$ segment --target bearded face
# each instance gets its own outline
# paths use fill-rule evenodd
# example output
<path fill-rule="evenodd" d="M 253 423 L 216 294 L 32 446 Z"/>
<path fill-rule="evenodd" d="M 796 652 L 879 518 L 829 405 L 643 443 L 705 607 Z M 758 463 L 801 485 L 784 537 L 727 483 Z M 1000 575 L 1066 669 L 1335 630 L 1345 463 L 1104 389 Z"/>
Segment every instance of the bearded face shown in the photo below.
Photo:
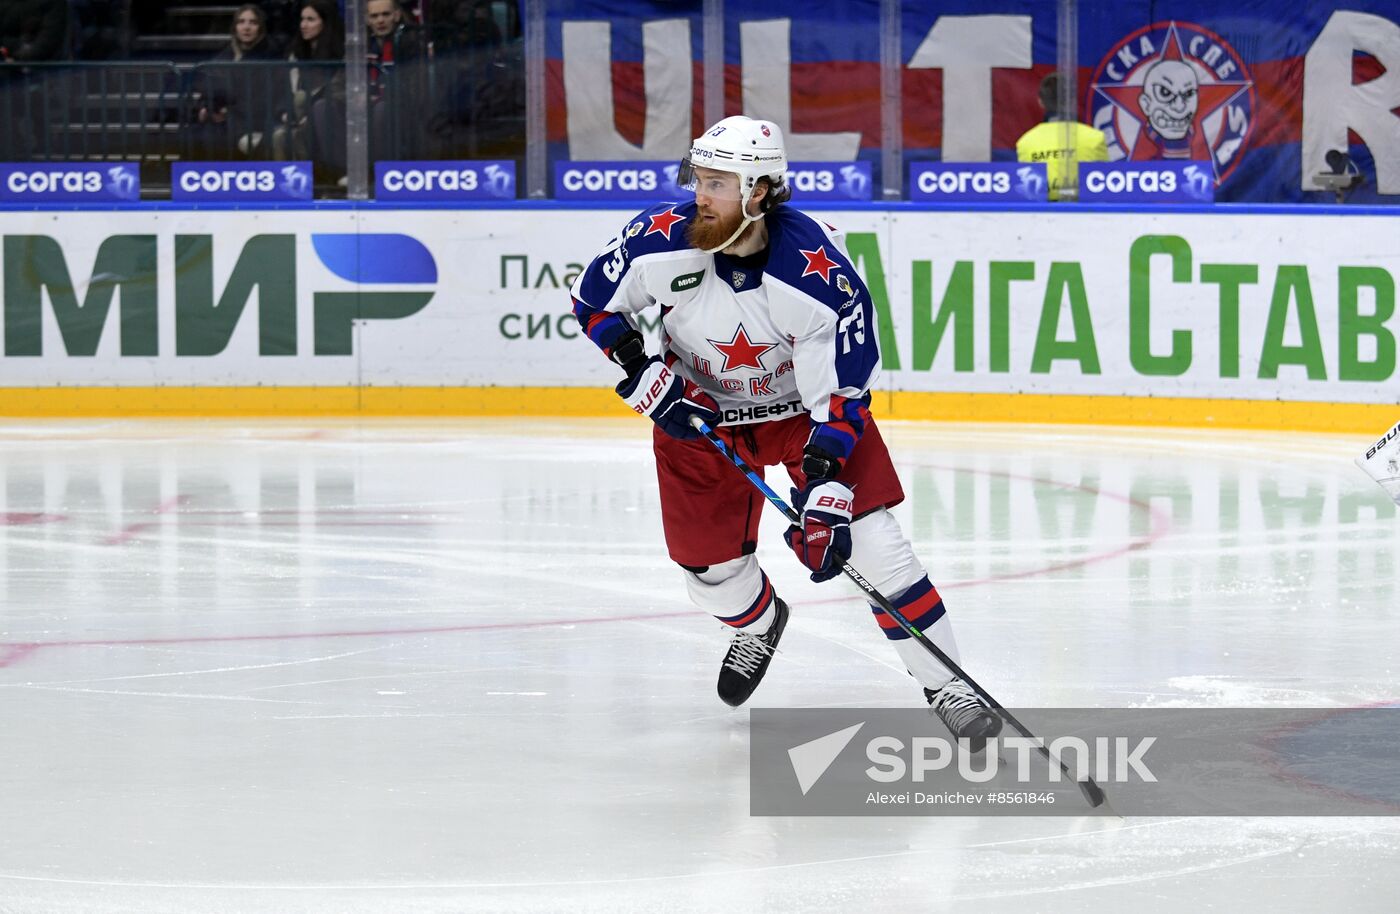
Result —
<path fill-rule="evenodd" d="M 1147 72 L 1139 102 L 1141 109 L 1157 132 L 1168 139 L 1179 140 L 1186 136 L 1195 117 L 1199 101 L 1197 75 L 1190 65 L 1180 61 L 1164 60 L 1153 65 Z"/>
<path fill-rule="evenodd" d="M 728 205 L 701 205 L 697 199 L 697 214 L 687 227 L 686 234 L 687 240 L 692 247 L 703 250 L 708 250 L 728 240 L 738 228 L 743 220 L 737 202 L 727 201 Z"/>
<path fill-rule="evenodd" d="M 733 236 L 743 222 L 742 196 L 739 175 L 698 166 L 695 170 L 694 188 L 697 213 L 686 229 L 687 239 L 693 247 L 708 250 L 723 244 Z M 757 214 L 757 202 L 766 194 L 766 187 L 761 181 L 750 200 L 750 214 Z M 746 232 L 732 243 L 741 243 L 756 227 L 751 224 Z"/>

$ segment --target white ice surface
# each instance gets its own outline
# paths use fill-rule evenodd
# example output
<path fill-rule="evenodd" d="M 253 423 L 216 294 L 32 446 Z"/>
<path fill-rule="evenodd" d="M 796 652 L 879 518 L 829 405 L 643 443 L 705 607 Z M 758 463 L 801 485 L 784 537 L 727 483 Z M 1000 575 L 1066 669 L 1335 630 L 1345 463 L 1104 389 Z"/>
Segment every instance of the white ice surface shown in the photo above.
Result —
<path fill-rule="evenodd" d="M 644 912 L 1069 911 L 1395 911 L 1400 892 L 1400 819 L 756 818 L 748 814 L 747 715 L 721 705 L 712 693 L 725 638 L 717 623 L 689 608 L 677 569 L 665 558 L 646 428 L 628 421 L 471 421 L 426 423 L 8 423 L 0 435 L 0 912 Z M 944 592 L 967 664 L 1007 706 L 1345 706 L 1395 702 L 1400 694 L 1400 521 L 1395 504 L 1353 465 L 1356 438 L 885 423 L 909 498 L 896 512 Z M 916 706 L 920 698 L 860 601 L 838 583 L 812 586 L 778 540 L 779 518 L 769 515 L 759 555 L 795 614 L 756 706 Z"/>

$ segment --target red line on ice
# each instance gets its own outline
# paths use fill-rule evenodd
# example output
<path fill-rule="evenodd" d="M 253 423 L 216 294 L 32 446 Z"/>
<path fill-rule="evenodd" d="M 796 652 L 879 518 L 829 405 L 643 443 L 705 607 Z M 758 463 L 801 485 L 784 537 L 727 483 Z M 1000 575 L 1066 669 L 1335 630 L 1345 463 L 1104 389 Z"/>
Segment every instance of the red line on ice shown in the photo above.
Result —
<path fill-rule="evenodd" d="M 691 609 L 671 612 L 527 622 L 506 622 L 442 627 L 220 636 L 64 641 L 38 643 L 0 644 L 0 669 L 11 665 L 42 648 L 97 646 L 140 646 L 304 640 L 328 638 L 406 636 L 596 624 L 689 617 L 696 618 L 699 611 Z M 972 470 L 977 473 L 1071 489 L 1117 501 L 1147 512 L 1154 524 L 1147 534 L 1115 549 L 1024 571 L 1008 573 L 975 580 L 938 584 L 940 591 L 1030 577 L 1106 561 L 1150 546 L 1170 532 L 1172 519 L 1146 502 L 1083 485 L 1009 473 Z M 188 496 L 179 496 L 164 503 L 151 512 L 157 514 L 173 510 L 188 501 Z M 805 606 L 849 601 L 851 597 L 843 596 L 831 599 L 802 601 Z M 121 532 L 134 534 L 150 523 L 132 524 Z M 967 471 L 963 468 L 917 464 L 934 469 Z"/>
<path fill-rule="evenodd" d="M 138 534 L 156 525 L 154 521 L 141 521 L 126 525 L 119 531 L 106 537 L 101 541 L 103 545 L 119 545 L 124 544 L 135 538 Z M 150 515 L 159 515 L 171 512 L 190 501 L 190 496 L 184 495 L 179 495 L 168 499 L 149 511 Z"/>
<path fill-rule="evenodd" d="M 0 644 L 0 668 L 6 667 L 24 658 L 42 645 L 32 643 L 25 644 Z"/>
<path fill-rule="evenodd" d="M 913 464 L 921 467 L 940 470 L 971 472 L 976 474 L 1024 481 L 1078 491 L 1119 502 L 1146 512 L 1152 520 L 1152 527 L 1146 534 L 1114 549 L 1018 572 L 1009 572 L 966 581 L 934 582 L 940 591 L 974 587 L 994 583 L 1034 577 L 1111 560 L 1132 552 L 1149 548 L 1171 532 L 1172 522 L 1168 515 L 1146 502 L 1081 484 L 1061 482 L 1045 478 L 1011 473 L 927 464 Z M 843 596 L 813 601 L 804 601 L 804 605 L 848 602 L 857 597 Z"/>
<path fill-rule="evenodd" d="M 33 512 L 7 512 L 0 515 L 0 526 L 20 526 L 36 524 L 60 522 L 68 518 L 64 515 Z"/>
<path fill-rule="evenodd" d="M 975 580 L 949 583 L 948 588 L 970 587 L 988 583 L 1026 578 L 1110 560 L 1134 551 L 1148 548 L 1170 532 L 1172 524 L 1171 518 L 1149 503 L 1081 484 L 1060 482 L 1039 477 L 993 471 L 972 471 L 984 475 L 1024 481 L 1078 491 L 1116 501 L 1146 512 L 1152 520 L 1152 528 L 1143 536 L 1115 549 L 1020 572 L 1012 572 Z M 922 464 L 932 469 L 953 470 L 958 468 Z"/>
<path fill-rule="evenodd" d="M 551 627 L 637 621 L 697 616 L 697 610 L 525 622 L 511 622 L 416 628 L 402 628 L 294 633 L 277 633 L 257 635 L 193 636 L 157 638 L 75 640 L 33 643 L 0 643 L 0 669 L 8 666 L 36 651 L 45 648 L 183 645 L 222 643 L 243 643 L 361 637 L 389 637 Z"/>

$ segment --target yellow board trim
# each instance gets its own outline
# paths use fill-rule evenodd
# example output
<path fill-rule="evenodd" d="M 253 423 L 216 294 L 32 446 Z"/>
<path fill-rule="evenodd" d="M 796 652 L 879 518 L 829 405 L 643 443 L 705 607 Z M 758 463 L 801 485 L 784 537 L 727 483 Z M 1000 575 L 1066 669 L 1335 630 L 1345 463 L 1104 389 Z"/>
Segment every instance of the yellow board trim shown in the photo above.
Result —
<path fill-rule="evenodd" d="M 563 387 L 343 387 L 78 387 L 0 388 L 0 416 L 23 418 L 56 417 L 300 417 L 507 416 L 618 417 L 628 412 L 610 389 Z M 906 420 L 1012 423 L 1047 423 L 1285 430 L 1373 434 L 1392 426 L 1400 415 L 1400 405 L 1153 397 L 903 392 L 880 392 L 873 406 L 878 417 Z"/>

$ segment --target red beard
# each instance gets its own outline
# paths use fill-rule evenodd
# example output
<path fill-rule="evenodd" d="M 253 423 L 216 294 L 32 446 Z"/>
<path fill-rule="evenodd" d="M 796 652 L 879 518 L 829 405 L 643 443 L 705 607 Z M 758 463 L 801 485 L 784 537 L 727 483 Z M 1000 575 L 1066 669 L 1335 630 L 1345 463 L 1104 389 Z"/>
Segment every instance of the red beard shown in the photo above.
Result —
<path fill-rule="evenodd" d="M 686 230 L 686 238 L 691 246 L 703 250 L 708 250 L 723 244 L 733 236 L 743 221 L 742 215 L 737 211 L 729 218 L 721 217 L 715 221 L 705 221 L 699 218 L 702 213 L 697 213 L 697 218 L 691 221 Z"/>

